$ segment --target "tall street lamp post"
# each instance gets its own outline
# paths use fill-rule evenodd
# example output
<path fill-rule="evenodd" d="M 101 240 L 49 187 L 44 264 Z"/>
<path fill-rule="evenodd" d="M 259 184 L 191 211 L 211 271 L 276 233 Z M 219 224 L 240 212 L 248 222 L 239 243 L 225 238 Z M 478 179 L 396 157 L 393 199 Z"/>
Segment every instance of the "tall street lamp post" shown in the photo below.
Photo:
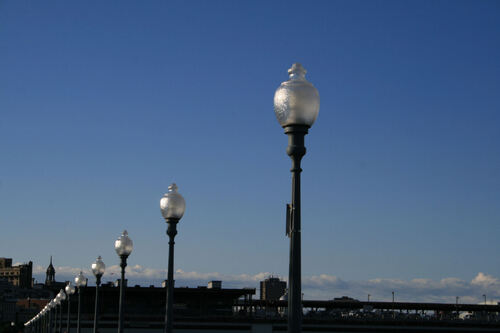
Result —
<path fill-rule="evenodd" d="M 101 282 L 101 278 L 105 271 L 105 265 L 100 255 L 96 260 L 91 266 L 92 271 L 96 279 L 96 290 L 95 299 L 94 320 L 94 324 L 93 333 L 97 333 L 98 331 L 98 327 L 99 305 L 99 289 Z"/>
<path fill-rule="evenodd" d="M 115 242 L 115 250 L 121 260 L 120 266 L 121 268 L 120 293 L 119 300 L 119 312 L 118 329 L 118 333 L 123 333 L 124 309 L 124 290 L 126 282 L 125 277 L 125 269 L 127 265 L 127 258 L 131 253 L 133 249 L 133 241 L 129 238 L 127 230 L 124 230 L 122 234 Z"/>
<path fill-rule="evenodd" d="M 67 309 L 66 328 L 66 333 L 70 333 L 70 318 L 71 298 L 71 294 L 72 296 L 75 292 L 75 288 L 71 283 L 69 281 L 65 288 L 65 290 L 67 297 Z"/>
<path fill-rule="evenodd" d="M 78 305 L 77 326 L 77 333 L 81 333 L 81 298 L 83 290 L 81 289 L 87 285 L 87 280 L 81 271 L 75 278 L 75 284 L 77 288 L 78 286 Z"/>
<path fill-rule="evenodd" d="M 288 307 L 288 333 L 301 333 L 302 319 L 301 278 L 301 199 L 300 186 L 301 160 L 307 151 L 304 144 L 305 136 L 317 117 L 320 103 L 319 94 L 315 87 L 305 79 L 306 70 L 299 63 L 295 63 L 288 71 L 290 77 L 288 81 L 283 82 L 276 91 L 274 97 L 274 111 L 279 122 L 288 136 L 288 146 L 286 151 L 292 161 L 292 202 L 287 207 L 287 234 L 290 238 L 289 288 Z"/>
<path fill-rule="evenodd" d="M 168 225 L 167 234 L 169 238 L 168 276 L 166 298 L 166 307 L 165 326 L 164 333 L 172 333 L 173 323 L 173 304 L 174 282 L 173 278 L 174 260 L 174 238 L 177 233 L 177 224 L 184 214 L 185 208 L 185 201 L 181 194 L 179 194 L 177 185 L 174 183 L 168 187 L 168 192 L 160 199 L 160 206 L 163 217 Z"/>

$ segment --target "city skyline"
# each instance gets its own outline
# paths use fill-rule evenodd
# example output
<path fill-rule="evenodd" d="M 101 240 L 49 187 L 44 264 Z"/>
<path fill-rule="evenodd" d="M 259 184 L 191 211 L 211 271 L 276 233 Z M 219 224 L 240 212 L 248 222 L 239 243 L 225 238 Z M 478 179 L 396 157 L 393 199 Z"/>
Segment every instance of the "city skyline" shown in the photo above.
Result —
<path fill-rule="evenodd" d="M 337 297 L 346 296 L 366 300 L 368 294 L 372 301 L 390 301 L 394 290 L 397 301 L 406 302 L 427 302 L 450 303 L 456 302 L 457 294 L 463 304 L 484 304 L 484 295 L 487 295 L 487 304 L 497 304 L 500 285 L 500 280 L 490 275 L 480 272 L 470 282 L 455 278 L 445 278 L 438 281 L 427 279 L 402 280 L 398 279 L 375 279 L 362 281 L 356 280 L 347 281 L 337 277 L 324 274 L 317 276 L 304 276 L 303 283 L 304 299 L 330 300 Z M 287 282 L 288 277 L 280 276 L 267 272 L 261 272 L 253 275 L 247 274 L 233 275 L 214 272 L 187 272 L 179 268 L 175 271 L 176 286 L 195 288 L 199 286 L 205 286 L 210 280 L 220 280 L 225 288 L 254 288 L 260 291 L 259 282 L 271 276 L 275 276 Z M 166 276 L 167 270 L 146 268 L 139 265 L 127 266 L 127 277 L 132 285 L 148 286 L 153 285 L 157 287 L 161 286 Z M 60 267 L 56 266 L 57 282 L 69 281 L 73 282 L 75 276 L 82 270 L 88 279 L 88 286 L 95 285 L 95 280 L 90 268 Z M 119 277 L 120 265 L 115 264 L 108 266 L 103 277 L 103 282 L 116 282 Z M 33 276 L 37 283 L 44 283 L 46 272 L 46 267 L 36 265 L 33 269 Z"/>
<path fill-rule="evenodd" d="M 187 203 L 176 240 L 176 266 L 179 279 L 194 282 L 210 276 L 228 277 L 228 282 L 242 285 L 266 274 L 288 275 L 288 239 L 285 235 L 285 204 L 290 201 L 290 161 L 285 151 L 287 140 L 273 114 L 273 95 L 293 62 L 302 62 L 322 98 L 318 119 L 307 135 L 302 178 L 302 219 L 304 292 L 316 295 L 334 290 L 363 291 L 373 285 L 387 301 L 396 285 L 406 289 L 409 297 L 418 298 L 422 290 L 439 293 L 441 289 L 453 294 L 435 295 L 453 300 L 459 291 L 500 301 L 500 242 L 500 100 L 500 45 L 500 5 L 494 1 L 416 1 L 402 2 L 320 1 L 308 4 L 300 2 L 139 2 L 40 3 L 8 1 L 0 3 L 0 227 L 0 256 L 35 263 L 35 277 L 45 268 L 51 254 L 60 272 L 87 269 L 99 254 L 110 268 L 119 263 L 112 244 L 125 228 L 135 243 L 128 265 L 138 268 L 137 280 L 156 281 L 166 268 L 168 244 L 158 202 L 170 183 L 176 182 Z M 139 278 L 148 269 L 155 279 Z"/>

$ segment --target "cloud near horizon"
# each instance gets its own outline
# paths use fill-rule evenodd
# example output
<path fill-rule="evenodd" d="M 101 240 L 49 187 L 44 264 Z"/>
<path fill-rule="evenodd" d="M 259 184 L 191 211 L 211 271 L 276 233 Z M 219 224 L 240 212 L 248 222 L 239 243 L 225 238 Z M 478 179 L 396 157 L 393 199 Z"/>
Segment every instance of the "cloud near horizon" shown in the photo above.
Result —
<path fill-rule="evenodd" d="M 480 271 L 471 281 L 467 281 L 452 277 L 437 280 L 418 278 L 409 280 L 393 279 L 345 280 L 333 275 L 324 274 L 309 276 L 304 276 L 302 280 L 303 292 L 306 299 L 331 299 L 335 297 L 348 296 L 364 301 L 369 293 L 372 301 L 388 301 L 392 299 L 392 290 L 396 296 L 396 301 L 417 302 L 437 302 L 454 303 L 459 295 L 459 303 L 479 303 L 484 302 L 483 295 L 487 295 L 487 303 L 494 304 L 500 301 L 500 279 Z M 225 288 L 241 288 L 246 287 L 259 289 L 259 282 L 271 275 L 268 271 L 255 274 L 243 274 L 235 275 L 212 272 L 203 273 L 194 271 L 188 272 L 178 268 L 175 273 L 176 286 L 182 286 L 195 287 L 200 285 L 205 286 L 209 280 L 221 280 Z M 126 273 L 131 284 L 150 285 L 160 286 L 162 281 L 166 279 L 167 269 L 156 269 L 144 267 L 140 265 L 127 266 Z M 56 268 L 56 280 L 71 280 L 80 272 L 79 268 L 61 266 Z M 120 275 L 120 269 L 118 265 L 108 266 L 103 278 L 104 282 L 117 280 Z M 46 268 L 36 265 L 33 269 L 33 275 L 39 281 L 44 281 Z M 84 269 L 83 273 L 89 278 L 89 284 L 92 284 L 93 278 L 90 269 Z"/>

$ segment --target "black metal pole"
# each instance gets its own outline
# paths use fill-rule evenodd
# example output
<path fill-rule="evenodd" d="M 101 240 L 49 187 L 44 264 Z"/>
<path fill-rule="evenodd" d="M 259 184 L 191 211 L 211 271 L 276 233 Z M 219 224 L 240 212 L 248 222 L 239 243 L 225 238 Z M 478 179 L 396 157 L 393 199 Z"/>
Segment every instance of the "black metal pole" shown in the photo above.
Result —
<path fill-rule="evenodd" d="M 54 309 L 54 313 L 52 323 L 51 332 L 56 333 L 57 333 L 57 313 L 58 313 L 57 309 L 57 305 L 55 305 L 53 311 Z"/>
<path fill-rule="evenodd" d="M 49 322 L 48 329 L 49 333 L 53 333 L 52 328 L 52 312 L 53 310 L 52 307 L 49 311 Z"/>
<path fill-rule="evenodd" d="M 285 132 L 288 136 L 288 142 L 287 153 L 290 157 L 292 161 L 292 166 L 291 170 L 292 176 L 292 194 L 290 236 L 290 253 L 289 276 L 288 313 L 288 333 L 300 333 L 302 330 L 302 315 L 301 282 L 301 182 L 300 178 L 301 170 L 301 158 L 306 154 L 306 149 L 304 144 L 305 136 L 308 132 L 308 126 L 300 125 L 292 125 L 284 128 Z"/>
<path fill-rule="evenodd" d="M 101 283 L 101 275 L 96 275 L 96 286 L 95 303 L 94 322 L 94 324 L 93 333 L 97 333 L 98 331 L 98 326 L 99 306 L 99 287 Z"/>
<path fill-rule="evenodd" d="M 80 285 L 78 288 L 78 307 L 77 324 L 77 333 L 81 333 L 81 326 L 80 328 L 81 322 L 81 300 L 82 288 Z"/>
<path fill-rule="evenodd" d="M 71 305 L 70 301 L 71 299 L 70 295 L 68 292 L 67 299 L 67 310 L 66 327 L 66 333 L 69 333 L 70 331 L 70 309 Z"/>
<path fill-rule="evenodd" d="M 120 263 L 121 271 L 120 289 L 119 308 L 119 316 L 118 329 L 118 333 L 123 333 L 124 329 L 124 299 L 125 277 L 125 269 L 127 265 L 127 256 L 120 256 L 121 260 L 121 265 Z"/>
<path fill-rule="evenodd" d="M 51 332 L 56 333 L 57 333 L 57 316 L 58 312 L 57 309 L 57 305 L 55 305 L 54 308 L 54 313 L 52 323 Z"/>
<path fill-rule="evenodd" d="M 54 326 L 54 331 L 55 333 L 59 333 L 58 328 L 58 315 L 60 314 L 61 308 L 58 309 L 58 307 L 56 303 L 55 309 Z"/>
<path fill-rule="evenodd" d="M 168 269 L 168 273 L 166 293 L 166 305 L 165 328 L 164 333 L 172 333 L 173 325 L 173 310 L 174 288 L 173 270 L 174 268 L 174 239 L 177 233 L 177 229 L 176 227 L 179 220 L 171 218 L 167 220 L 168 225 L 167 234 L 169 237 L 169 246 Z"/>
<path fill-rule="evenodd" d="M 58 329 L 58 333 L 62 333 L 62 315 L 63 307 L 62 300 L 61 300 L 59 311 L 59 320 Z"/>

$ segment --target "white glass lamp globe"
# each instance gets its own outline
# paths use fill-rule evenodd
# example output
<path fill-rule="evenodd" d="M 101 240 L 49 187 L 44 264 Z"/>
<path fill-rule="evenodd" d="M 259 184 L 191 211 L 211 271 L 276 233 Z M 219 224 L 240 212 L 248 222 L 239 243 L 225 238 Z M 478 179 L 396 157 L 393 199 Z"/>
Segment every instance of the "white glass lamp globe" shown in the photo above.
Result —
<path fill-rule="evenodd" d="M 91 265 L 92 273 L 93 271 L 94 276 L 101 276 L 104 274 L 105 270 L 105 265 L 103 261 L 102 260 L 101 256 L 98 256 L 98 257 L 95 262 Z"/>
<path fill-rule="evenodd" d="M 181 194 L 178 192 L 178 188 L 176 184 L 172 183 L 168 188 L 168 192 L 161 198 L 160 203 L 161 212 L 164 219 L 179 219 L 183 216 L 185 209 L 185 201 Z"/>
<path fill-rule="evenodd" d="M 86 286 L 87 282 L 87 280 L 83 274 L 83 273 L 81 270 L 80 272 L 75 278 L 75 285 L 78 287 L 82 287 Z"/>
<path fill-rule="evenodd" d="M 127 230 L 124 230 L 122 234 L 115 242 L 115 250 L 119 257 L 125 256 L 128 257 L 131 253 L 133 249 L 133 243 L 131 239 L 129 238 Z"/>
<path fill-rule="evenodd" d="M 67 300 L 66 299 L 66 294 L 62 288 L 59 293 L 61 301 Z"/>
<path fill-rule="evenodd" d="M 315 121 L 319 112 L 320 100 L 318 91 L 305 77 L 306 71 L 302 65 L 298 63 L 294 63 L 288 71 L 290 77 L 288 81 L 283 82 L 276 91 L 274 97 L 274 108 L 275 114 L 281 126 L 284 127 L 295 125 L 300 125 L 310 127 Z"/>
<path fill-rule="evenodd" d="M 65 291 L 67 295 L 71 295 L 75 293 L 75 287 L 70 283 L 72 282 L 68 282 L 68 283 L 65 288 Z"/>

